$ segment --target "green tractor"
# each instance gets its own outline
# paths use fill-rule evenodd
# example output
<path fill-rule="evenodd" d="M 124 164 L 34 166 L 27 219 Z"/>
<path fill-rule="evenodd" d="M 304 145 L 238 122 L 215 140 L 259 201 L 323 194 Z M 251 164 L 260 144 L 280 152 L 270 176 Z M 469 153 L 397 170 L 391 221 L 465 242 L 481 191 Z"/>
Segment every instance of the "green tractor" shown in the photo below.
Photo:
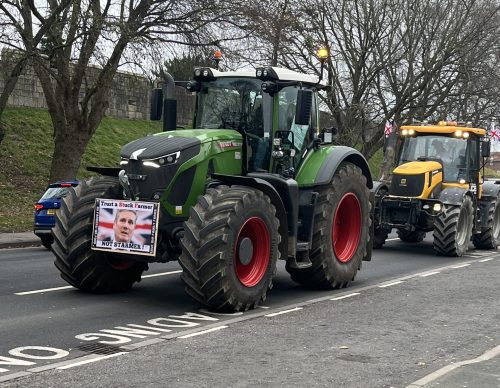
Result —
<path fill-rule="evenodd" d="M 346 287 L 354 279 L 364 260 L 371 260 L 370 191 L 372 180 L 366 160 L 356 149 L 331 144 L 331 130 L 319 131 L 318 92 L 327 86 L 314 76 L 274 67 L 265 67 L 250 71 L 225 72 L 210 68 L 195 68 L 193 81 L 177 83 L 196 95 L 193 129 L 179 129 L 176 125 L 175 81 L 167 74 L 162 88 L 153 92 L 151 118 L 159 120 L 163 112 L 163 132 L 134 141 L 122 147 L 120 168 L 94 167 L 88 168 L 102 175 L 81 183 L 64 198 L 53 233 L 55 264 L 64 280 L 83 291 L 105 293 L 126 290 L 140 280 L 149 263 L 178 260 L 183 270 L 181 276 L 188 294 L 203 305 L 218 311 L 243 311 L 256 306 L 265 299 L 275 274 L 278 259 L 284 260 L 292 279 L 305 287 L 326 289 Z M 152 204 L 157 206 L 149 242 L 156 249 L 146 254 L 128 249 L 99 249 L 99 244 L 113 244 L 99 241 L 97 227 L 111 221 L 103 208 L 98 212 L 98 203 L 146 208 Z"/>

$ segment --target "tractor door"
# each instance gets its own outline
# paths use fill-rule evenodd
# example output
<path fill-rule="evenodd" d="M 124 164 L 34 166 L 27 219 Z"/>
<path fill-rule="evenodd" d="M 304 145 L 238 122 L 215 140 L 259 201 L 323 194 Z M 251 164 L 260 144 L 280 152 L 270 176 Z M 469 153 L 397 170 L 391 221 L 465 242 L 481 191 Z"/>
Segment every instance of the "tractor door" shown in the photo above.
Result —
<path fill-rule="evenodd" d="M 316 130 L 318 126 L 318 114 L 316 96 L 314 92 L 311 111 L 312 113 L 308 125 L 300 125 L 296 124 L 295 120 L 297 96 L 299 87 L 295 85 L 282 88 L 276 95 L 278 108 L 277 126 L 276 130 L 281 131 L 291 131 L 288 141 L 293 141 L 293 148 L 295 152 L 293 160 L 295 171 L 299 169 L 304 151 L 313 139 Z"/>

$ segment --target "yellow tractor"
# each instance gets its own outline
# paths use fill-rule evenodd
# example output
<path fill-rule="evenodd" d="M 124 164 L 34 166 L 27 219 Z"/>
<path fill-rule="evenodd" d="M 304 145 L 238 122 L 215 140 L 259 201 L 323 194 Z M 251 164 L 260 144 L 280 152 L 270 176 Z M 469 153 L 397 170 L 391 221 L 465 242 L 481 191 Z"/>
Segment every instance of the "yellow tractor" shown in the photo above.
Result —
<path fill-rule="evenodd" d="M 390 232 L 395 228 L 400 239 L 405 242 L 421 242 L 427 232 L 433 232 L 435 252 L 439 255 L 450 256 L 462 256 L 467 252 L 471 239 L 475 247 L 481 249 L 494 249 L 500 245 L 500 181 L 484 180 L 484 166 L 490 154 L 490 143 L 485 129 L 474 128 L 455 122 L 439 122 L 438 125 L 409 125 L 400 127 L 396 148 L 396 165 L 388 182 L 374 182 L 373 192 L 375 197 L 374 230 L 374 248 L 381 248 Z"/>

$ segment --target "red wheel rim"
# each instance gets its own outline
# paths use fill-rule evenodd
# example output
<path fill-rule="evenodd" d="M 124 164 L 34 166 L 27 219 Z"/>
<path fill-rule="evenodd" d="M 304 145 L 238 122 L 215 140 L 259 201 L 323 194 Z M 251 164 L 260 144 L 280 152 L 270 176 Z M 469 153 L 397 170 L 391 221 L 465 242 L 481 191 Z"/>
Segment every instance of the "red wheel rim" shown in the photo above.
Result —
<path fill-rule="evenodd" d="M 258 284 L 262 279 L 266 273 L 270 258 L 270 235 L 267 227 L 264 221 L 257 217 L 252 217 L 245 222 L 239 232 L 236 241 L 234 258 L 234 262 L 236 270 L 236 274 L 240 282 L 247 287 L 252 287 Z M 252 257 L 247 265 L 241 262 L 239 255 L 239 250 L 240 244 L 244 238 L 250 239 L 253 247 Z"/>
<path fill-rule="evenodd" d="M 334 215 L 332 227 L 332 243 L 335 255 L 340 262 L 345 263 L 349 262 L 352 258 L 357 249 L 361 233 L 361 224 L 362 220 L 361 213 L 361 207 L 358 199 L 356 195 L 352 193 L 346 193 L 340 201 Z"/>

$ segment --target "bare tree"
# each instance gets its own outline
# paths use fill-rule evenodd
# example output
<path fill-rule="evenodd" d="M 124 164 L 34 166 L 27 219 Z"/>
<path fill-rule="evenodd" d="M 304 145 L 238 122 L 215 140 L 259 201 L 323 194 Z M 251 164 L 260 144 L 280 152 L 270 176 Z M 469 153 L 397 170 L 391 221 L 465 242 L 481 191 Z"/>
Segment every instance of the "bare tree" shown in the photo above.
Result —
<path fill-rule="evenodd" d="M 34 51 L 31 56 L 34 68 L 42 86 L 54 128 L 54 152 L 51 165 L 50 180 L 74 178 L 79 168 L 81 158 L 89 141 L 100 123 L 108 106 L 108 93 L 115 75 L 127 51 L 131 48 L 162 43 L 196 45 L 203 43 L 218 44 L 218 39 L 210 25 L 216 22 L 221 29 L 243 18 L 242 10 L 235 1 L 230 4 L 216 0 L 175 1 L 149 0 L 117 1 L 73 0 L 48 31 L 43 45 L 51 52 L 48 61 L 39 49 Z M 61 3 L 56 0 L 48 0 L 44 8 L 29 2 L 23 7 L 18 8 L 27 25 L 31 14 L 53 14 Z M 33 32 L 27 31 L 29 41 L 33 40 Z"/>
<path fill-rule="evenodd" d="M 26 0 L 18 2 L 4 1 L 0 3 L 0 11 L 2 11 L 0 18 L 0 43 L 15 50 L 14 54 L 11 59 L 12 67 L 8 69 L 4 78 L 4 87 L 0 95 L 0 144 L 3 138 L 3 127 L 1 123 L 1 119 L 9 98 L 13 91 L 17 83 L 19 77 L 25 69 L 31 57 L 36 53 L 42 40 L 47 33 L 57 21 L 62 12 L 69 6 L 71 0 L 63 0 L 58 4 L 45 16 L 37 12 L 32 13 L 27 11 L 30 9 L 30 3 Z M 33 27 L 37 29 L 35 34 Z"/>
<path fill-rule="evenodd" d="M 331 112 L 340 134 L 339 141 L 352 146 L 360 146 L 365 156 L 370 157 L 383 145 L 383 127 L 386 120 L 392 118 L 399 124 L 419 120 L 437 119 L 451 112 L 461 115 L 460 119 L 471 119 L 470 112 L 478 113 L 478 106 L 475 102 L 481 101 L 486 113 L 498 94 L 498 86 L 485 87 L 485 79 L 499 79 L 493 58 L 498 42 L 498 0 L 424 0 L 420 1 L 400 0 L 306 0 L 291 11 L 296 21 L 288 26 L 288 44 L 281 48 L 279 63 L 298 71 L 317 72 L 319 67 L 313 53 L 318 46 L 329 46 L 331 54 L 328 65 L 328 79 L 331 86 L 324 97 L 324 102 Z M 467 114 L 461 112 L 458 103 L 467 98 Z M 267 37 L 268 45 L 274 40 Z"/>

